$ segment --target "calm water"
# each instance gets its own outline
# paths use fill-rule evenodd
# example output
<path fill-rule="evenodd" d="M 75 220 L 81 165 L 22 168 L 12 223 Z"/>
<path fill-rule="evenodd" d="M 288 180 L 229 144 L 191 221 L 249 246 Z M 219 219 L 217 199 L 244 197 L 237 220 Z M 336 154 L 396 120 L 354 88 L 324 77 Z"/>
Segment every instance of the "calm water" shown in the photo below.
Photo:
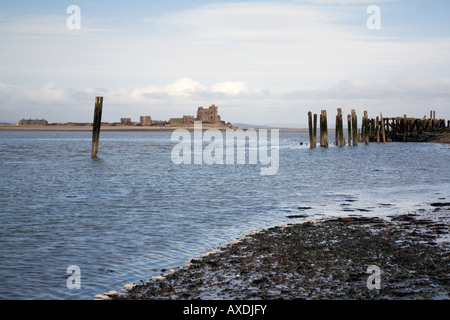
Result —
<path fill-rule="evenodd" d="M 170 158 L 175 143 L 171 141 L 171 132 L 102 132 L 98 159 L 90 158 L 91 132 L 12 132 L 2 131 L 0 137 L 0 299 L 92 299 L 95 295 L 111 290 L 119 290 L 127 283 L 138 282 L 160 274 L 162 270 L 182 266 L 188 258 L 198 256 L 249 231 L 303 220 L 287 218 L 288 215 L 308 214 L 308 219 L 344 215 L 392 215 L 429 207 L 429 202 L 450 200 L 449 146 L 437 144 L 399 143 L 360 145 L 356 147 L 309 149 L 307 145 L 300 146 L 299 141 L 308 142 L 306 133 L 280 133 L 279 173 L 272 176 L 260 176 L 259 165 L 175 165 Z M 68 290 L 66 268 L 75 264 L 81 268 L 81 290 Z"/>

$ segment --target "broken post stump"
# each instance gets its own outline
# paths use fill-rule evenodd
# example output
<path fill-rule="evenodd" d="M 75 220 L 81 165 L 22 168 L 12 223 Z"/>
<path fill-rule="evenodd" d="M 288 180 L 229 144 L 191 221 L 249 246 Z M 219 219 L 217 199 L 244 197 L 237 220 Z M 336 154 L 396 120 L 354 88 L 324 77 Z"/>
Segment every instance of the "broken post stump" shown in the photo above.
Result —
<path fill-rule="evenodd" d="M 339 130 L 338 126 L 339 126 L 338 114 L 336 115 L 335 126 L 335 141 L 334 143 L 337 147 L 338 143 L 338 134 Z"/>
<path fill-rule="evenodd" d="M 351 110 L 352 124 L 353 142 L 353 146 L 357 146 L 358 144 L 358 136 L 357 121 L 357 117 L 356 113 L 354 109 Z"/>
<path fill-rule="evenodd" d="M 310 144 L 310 148 L 314 148 L 313 143 L 313 125 L 312 114 L 309 110 L 308 114 L 308 118 L 309 134 Z"/>
<path fill-rule="evenodd" d="M 321 113 L 320 129 L 321 133 L 321 146 L 327 148 L 328 148 L 328 139 L 327 120 L 327 114 L 326 110 L 322 110 Z"/>
<path fill-rule="evenodd" d="M 377 143 L 380 143 L 380 129 L 379 118 L 377 115 L 375 125 L 376 135 L 376 139 Z"/>
<path fill-rule="evenodd" d="M 317 114 L 314 114 L 313 125 L 313 147 L 316 148 L 316 140 L 317 124 Z"/>
<path fill-rule="evenodd" d="M 336 131 L 337 129 L 336 136 L 336 146 L 338 143 L 340 147 L 344 146 L 343 126 L 342 110 L 343 109 L 339 108 L 336 110 L 338 111 L 337 118 Z"/>
<path fill-rule="evenodd" d="M 103 97 L 96 97 L 93 124 L 92 146 L 92 154 L 91 152 L 92 157 L 96 157 L 97 155 L 99 143 L 100 129 L 101 125 L 102 107 L 103 101 Z"/>
<path fill-rule="evenodd" d="M 351 145 L 352 138 L 351 121 L 351 116 L 349 113 L 347 116 L 347 120 L 348 136 L 348 145 Z"/>
<path fill-rule="evenodd" d="M 380 126 L 382 138 L 383 143 L 385 143 L 386 142 L 385 127 L 384 119 L 382 113 L 380 113 L 380 122 L 381 120 Z"/>
<path fill-rule="evenodd" d="M 364 111 L 363 124 L 362 133 L 364 137 L 364 141 L 366 145 L 369 143 L 369 123 L 368 112 L 366 111 Z"/>

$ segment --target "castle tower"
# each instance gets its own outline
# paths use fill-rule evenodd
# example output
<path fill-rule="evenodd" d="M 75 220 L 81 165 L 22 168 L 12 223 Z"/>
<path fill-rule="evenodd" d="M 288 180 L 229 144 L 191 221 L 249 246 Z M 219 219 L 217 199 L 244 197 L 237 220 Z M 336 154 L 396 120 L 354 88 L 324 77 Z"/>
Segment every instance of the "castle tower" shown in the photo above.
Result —
<path fill-rule="evenodd" d="M 209 109 L 204 109 L 203 107 L 199 107 L 197 112 L 197 116 L 196 121 L 201 121 L 205 123 L 216 123 L 220 122 L 220 117 L 218 114 L 218 107 L 214 105 L 213 105 L 208 108 Z"/>

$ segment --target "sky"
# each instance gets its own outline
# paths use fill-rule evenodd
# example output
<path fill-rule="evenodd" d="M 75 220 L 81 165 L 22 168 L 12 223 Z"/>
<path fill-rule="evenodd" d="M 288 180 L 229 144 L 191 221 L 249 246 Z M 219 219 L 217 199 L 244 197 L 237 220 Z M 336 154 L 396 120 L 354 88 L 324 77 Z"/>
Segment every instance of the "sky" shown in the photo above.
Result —
<path fill-rule="evenodd" d="M 218 106 L 222 120 L 238 123 L 295 127 L 307 127 L 307 111 L 319 114 L 321 110 L 327 110 L 331 126 L 338 107 L 347 115 L 353 108 L 361 117 L 365 109 L 373 118 L 381 113 L 386 117 L 402 116 L 423 117 L 434 109 L 438 118 L 450 119 L 450 0 L 386 0 L 382 1 L 362 0 L 210 1 L 203 0 L 139 1 L 19 1 L 0 2 L 0 122 L 16 123 L 23 118 L 44 118 L 50 122 L 92 122 L 95 96 L 104 96 L 102 121 L 119 122 L 123 116 L 138 122 L 141 115 L 150 115 L 153 120 L 164 120 L 185 115 L 195 115 L 198 107 Z M 67 9 L 72 5 L 79 7 L 79 13 Z M 375 6 L 378 11 L 367 10 Z"/>

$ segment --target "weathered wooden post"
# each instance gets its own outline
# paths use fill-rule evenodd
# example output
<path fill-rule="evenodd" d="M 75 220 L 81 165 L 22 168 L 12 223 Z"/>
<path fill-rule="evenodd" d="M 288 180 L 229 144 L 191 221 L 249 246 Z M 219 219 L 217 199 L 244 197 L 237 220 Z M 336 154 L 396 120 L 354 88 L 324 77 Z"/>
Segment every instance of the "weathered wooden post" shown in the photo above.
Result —
<path fill-rule="evenodd" d="M 358 144 L 358 136 L 357 121 L 357 117 L 356 113 L 354 109 L 351 110 L 352 123 L 353 141 L 353 146 L 357 146 Z"/>
<path fill-rule="evenodd" d="M 310 148 L 315 148 L 316 146 L 316 136 L 317 118 L 317 114 L 314 114 L 314 124 L 312 118 L 312 113 L 310 112 L 308 112 L 309 133 L 310 141 Z"/>
<path fill-rule="evenodd" d="M 339 145 L 340 147 L 344 146 L 344 141 L 343 128 L 343 124 L 342 109 L 340 108 L 337 109 L 338 113 L 338 117 L 337 122 L 338 120 L 338 135 Z"/>
<path fill-rule="evenodd" d="M 327 114 L 326 110 L 322 110 L 321 113 L 321 126 L 320 124 L 322 135 L 322 141 L 323 139 L 321 146 L 327 148 L 328 148 L 328 139 L 327 120 Z"/>
<path fill-rule="evenodd" d="M 313 147 L 316 148 L 316 140 L 317 124 L 317 114 L 314 114 L 313 125 Z"/>
<path fill-rule="evenodd" d="M 319 137 L 320 141 L 319 142 L 319 146 L 323 146 L 323 113 L 321 110 L 319 117 Z"/>
<path fill-rule="evenodd" d="M 352 133 L 351 126 L 351 116 L 349 113 L 347 116 L 347 120 L 348 136 L 348 145 L 351 145 L 352 137 L 351 138 Z"/>
<path fill-rule="evenodd" d="M 363 125 L 363 129 L 364 141 L 366 145 L 369 143 L 369 122 L 368 115 L 367 111 L 364 111 Z"/>
<path fill-rule="evenodd" d="M 324 144 L 323 131 L 324 133 L 323 126 L 323 110 L 322 110 L 320 115 L 319 122 L 320 139 L 319 147 L 320 146 L 321 148 Z"/>
<path fill-rule="evenodd" d="M 380 122 L 381 120 L 380 126 L 381 130 L 382 138 L 383 143 L 386 143 L 385 126 L 384 119 L 382 113 L 380 113 Z"/>
<path fill-rule="evenodd" d="M 390 126 L 391 124 L 389 122 L 389 118 L 386 118 L 386 127 L 387 137 L 387 141 L 391 141 L 390 134 Z"/>
<path fill-rule="evenodd" d="M 377 143 L 380 143 L 380 127 L 379 118 L 377 115 L 376 120 L 376 124 L 375 122 L 376 130 L 376 139 Z"/>
<path fill-rule="evenodd" d="M 93 124 L 92 146 L 92 157 L 96 157 L 97 155 L 99 143 L 100 130 L 101 124 L 102 111 L 103 97 L 96 97 Z"/>
<path fill-rule="evenodd" d="M 309 134 L 310 144 L 310 148 L 314 148 L 313 143 L 313 127 L 312 114 L 309 110 L 308 114 L 308 118 Z"/>
<path fill-rule="evenodd" d="M 339 127 L 339 117 L 337 113 L 335 121 L 335 143 L 333 143 L 337 146 L 338 145 L 338 141 Z M 338 111 L 339 113 L 339 110 Z"/>

